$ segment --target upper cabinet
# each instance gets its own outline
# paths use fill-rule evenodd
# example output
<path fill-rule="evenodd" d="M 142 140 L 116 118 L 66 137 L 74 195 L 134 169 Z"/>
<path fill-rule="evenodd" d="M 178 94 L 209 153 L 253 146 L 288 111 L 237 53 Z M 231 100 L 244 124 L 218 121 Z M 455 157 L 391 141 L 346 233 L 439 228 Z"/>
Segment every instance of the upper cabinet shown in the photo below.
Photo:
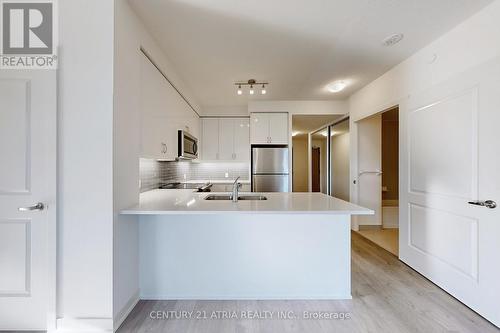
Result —
<path fill-rule="evenodd" d="M 288 126 L 288 113 L 251 113 L 250 120 L 250 136 L 251 144 L 288 144 L 289 139 Z"/>
<path fill-rule="evenodd" d="M 174 160 L 177 156 L 177 133 L 179 129 L 187 130 L 188 132 L 197 137 L 199 134 L 199 117 L 170 83 L 162 74 L 146 57 L 141 54 L 141 80 L 140 85 L 141 89 L 140 93 L 141 121 L 141 157 L 162 160 Z"/>
<path fill-rule="evenodd" d="M 206 118 L 201 120 L 202 127 L 201 150 L 201 158 L 204 160 L 217 160 L 219 156 L 219 119 L 215 118 Z"/>
<path fill-rule="evenodd" d="M 201 137 L 202 148 L 201 155 L 203 160 L 243 161 L 249 161 L 250 150 L 249 131 L 249 118 L 205 118 L 201 120 L 202 126 L 202 139 Z"/>

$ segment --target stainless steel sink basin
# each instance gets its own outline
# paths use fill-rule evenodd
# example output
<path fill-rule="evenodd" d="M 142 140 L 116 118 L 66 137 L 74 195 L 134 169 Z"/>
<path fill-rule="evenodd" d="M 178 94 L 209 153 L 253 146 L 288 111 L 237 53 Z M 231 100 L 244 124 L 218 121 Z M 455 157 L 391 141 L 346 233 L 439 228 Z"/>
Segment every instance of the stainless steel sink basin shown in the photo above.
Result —
<path fill-rule="evenodd" d="M 207 200 L 225 200 L 229 201 L 233 199 L 231 195 L 219 194 L 212 194 L 214 195 L 209 195 L 204 199 Z M 267 200 L 267 197 L 260 195 L 240 195 L 239 197 L 238 195 L 238 200 L 256 200 L 260 201 L 263 200 Z"/>
<path fill-rule="evenodd" d="M 267 197 L 260 195 L 243 195 L 238 197 L 238 200 L 259 200 L 257 201 L 267 200 Z"/>

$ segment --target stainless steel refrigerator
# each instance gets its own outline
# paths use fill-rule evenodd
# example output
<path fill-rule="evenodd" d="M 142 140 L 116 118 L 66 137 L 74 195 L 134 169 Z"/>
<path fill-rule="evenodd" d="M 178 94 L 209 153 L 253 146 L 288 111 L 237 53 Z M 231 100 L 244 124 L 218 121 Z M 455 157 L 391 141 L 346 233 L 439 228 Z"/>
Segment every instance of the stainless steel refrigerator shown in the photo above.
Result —
<path fill-rule="evenodd" d="M 252 184 L 252 192 L 289 192 L 289 149 L 286 147 L 252 147 L 252 176 L 251 180 Z"/>

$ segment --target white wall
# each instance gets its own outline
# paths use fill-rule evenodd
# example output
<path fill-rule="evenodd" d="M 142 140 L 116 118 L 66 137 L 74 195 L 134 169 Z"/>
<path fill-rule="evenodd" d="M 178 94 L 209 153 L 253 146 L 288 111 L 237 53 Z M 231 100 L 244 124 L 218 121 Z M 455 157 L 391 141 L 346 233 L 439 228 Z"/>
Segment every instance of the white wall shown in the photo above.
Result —
<path fill-rule="evenodd" d="M 380 77 L 350 97 L 349 104 L 351 127 L 351 180 L 357 173 L 357 128 L 356 121 L 387 109 L 402 102 L 409 95 L 434 85 L 468 69 L 484 63 L 500 54 L 500 44 L 498 40 L 500 33 L 500 1 L 497 0 L 450 31 Z M 351 200 L 356 202 L 357 194 L 357 189 L 355 185 L 351 185 Z M 401 147 L 400 154 L 406 153 L 406 147 Z M 402 117 L 407 111 L 403 109 L 399 111 Z M 407 179 L 400 179 L 400 183 L 409 181 Z M 406 132 L 399 135 L 406 135 Z"/>
<path fill-rule="evenodd" d="M 312 114 L 316 115 L 325 114 L 347 114 L 349 110 L 348 103 L 347 101 L 250 101 L 248 104 L 248 112 L 287 112 L 291 114 Z"/>
<path fill-rule="evenodd" d="M 60 40 L 58 90 L 58 260 L 57 305 L 58 327 L 63 328 L 92 322 L 95 327 L 110 328 L 112 313 L 112 220 L 113 198 L 112 139 L 113 103 L 113 0 L 66 0 L 59 2 L 59 36 Z"/>
<path fill-rule="evenodd" d="M 247 116 L 249 115 L 248 111 L 248 107 L 245 105 L 241 106 L 204 106 L 202 110 L 202 116 L 232 116 L 236 115 L 241 116 Z"/>
<path fill-rule="evenodd" d="M 116 328 L 124 318 L 137 300 L 139 294 L 138 265 L 138 226 L 136 217 L 119 215 L 119 211 L 137 203 L 139 199 L 139 162 L 141 135 L 140 124 L 140 66 L 142 54 L 138 49 L 143 46 L 161 69 L 190 102 L 199 113 L 200 107 L 191 92 L 177 74 L 164 53 L 149 34 L 126 0 L 115 0 L 114 105 L 114 142 L 113 161 L 114 181 L 113 186 L 114 204 L 113 208 L 114 216 L 113 285 L 113 315 Z"/>

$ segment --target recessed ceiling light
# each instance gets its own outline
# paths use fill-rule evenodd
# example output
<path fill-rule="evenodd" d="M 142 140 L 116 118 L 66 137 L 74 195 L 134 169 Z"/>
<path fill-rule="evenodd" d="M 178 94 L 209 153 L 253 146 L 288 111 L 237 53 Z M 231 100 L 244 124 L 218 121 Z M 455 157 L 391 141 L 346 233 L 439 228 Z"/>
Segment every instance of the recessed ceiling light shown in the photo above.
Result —
<path fill-rule="evenodd" d="M 329 92 L 336 93 L 341 91 L 348 85 L 343 81 L 336 81 L 327 85 L 327 87 L 326 87 Z"/>
<path fill-rule="evenodd" d="M 404 37 L 405 36 L 401 33 L 399 33 L 387 37 L 382 41 L 382 45 L 387 47 L 392 46 L 400 42 Z"/>

